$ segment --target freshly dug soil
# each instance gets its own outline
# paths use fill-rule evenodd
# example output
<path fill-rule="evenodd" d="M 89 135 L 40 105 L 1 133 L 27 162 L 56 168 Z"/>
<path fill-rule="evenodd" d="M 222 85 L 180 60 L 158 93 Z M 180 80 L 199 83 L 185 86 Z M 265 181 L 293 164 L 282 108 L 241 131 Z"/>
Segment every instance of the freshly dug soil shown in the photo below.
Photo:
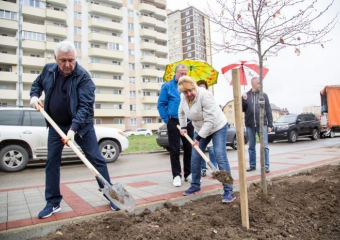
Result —
<path fill-rule="evenodd" d="M 135 239 L 139 240 L 150 239 L 171 239 L 175 240 L 202 239 L 308 239 L 340 239 L 340 165 L 326 166 L 304 173 L 289 177 L 283 177 L 275 179 L 268 183 L 269 200 L 261 201 L 261 188 L 259 184 L 254 184 L 248 188 L 250 230 L 242 227 L 241 220 L 239 194 L 235 202 L 228 204 L 222 204 L 220 195 L 206 197 L 202 199 L 188 203 L 183 206 L 176 206 L 166 202 L 163 208 L 151 213 L 148 209 L 139 215 L 129 215 L 123 212 L 107 214 L 82 223 L 71 223 L 42 239 L 92 239 L 96 240 L 111 239 Z"/>
<path fill-rule="evenodd" d="M 216 171 L 212 173 L 213 178 L 217 179 L 217 180 L 223 184 L 232 185 L 234 181 L 234 180 L 230 174 L 230 173 L 225 170 L 219 170 L 221 171 Z"/>

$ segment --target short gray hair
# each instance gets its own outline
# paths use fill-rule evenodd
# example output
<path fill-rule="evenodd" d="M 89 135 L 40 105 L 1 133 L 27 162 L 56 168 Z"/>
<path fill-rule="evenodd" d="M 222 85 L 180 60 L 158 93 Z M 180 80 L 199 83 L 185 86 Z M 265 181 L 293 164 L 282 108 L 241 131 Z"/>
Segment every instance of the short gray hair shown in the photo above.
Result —
<path fill-rule="evenodd" d="M 187 66 L 183 64 L 179 63 L 181 64 L 176 65 L 175 70 L 175 74 L 179 68 L 183 68 L 187 69 Z"/>
<path fill-rule="evenodd" d="M 73 43 L 66 40 L 59 42 L 55 47 L 54 52 L 55 56 L 58 56 L 59 51 L 61 51 L 65 53 L 74 52 L 75 58 L 76 56 L 76 49 Z"/>

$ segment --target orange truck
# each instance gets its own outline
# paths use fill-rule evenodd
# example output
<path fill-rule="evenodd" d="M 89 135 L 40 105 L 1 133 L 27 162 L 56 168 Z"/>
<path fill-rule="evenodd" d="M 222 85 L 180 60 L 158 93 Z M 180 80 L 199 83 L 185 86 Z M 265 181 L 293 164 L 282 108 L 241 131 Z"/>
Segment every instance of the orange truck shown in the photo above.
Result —
<path fill-rule="evenodd" d="M 325 86 L 325 88 L 320 92 L 321 98 L 321 117 L 320 122 L 321 126 L 320 135 L 322 137 L 334 137 L 336 132 L 340 132 L 340 85 L 334 85 L 330 86 Z"/>

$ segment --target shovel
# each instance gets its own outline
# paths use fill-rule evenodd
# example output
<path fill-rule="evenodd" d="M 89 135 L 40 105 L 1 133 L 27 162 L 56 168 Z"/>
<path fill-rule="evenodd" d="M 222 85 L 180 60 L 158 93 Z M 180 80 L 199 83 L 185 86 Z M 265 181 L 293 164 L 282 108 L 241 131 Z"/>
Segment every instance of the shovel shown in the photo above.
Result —
<path fill-rule="evenodd" d="M 111 202 L 119 208 L 131 212 L 134 210 L 135 204 L 133 197 L 128 193 L 120 183 L 116 183 L 112 185 L 106 181 L 102 175 L 98 172 L 84 155 L 83 155 L 72 141 L 67 141 L 65 144 L 72 148 L 72 149 L 94 175 L 99 182 L 101 182 L 104 187 L 102 191 L 105 197 Z M 64 133 L 52 119 L 45 111 L 42 105 L 38 103 L 38 109 L 46 119 L 51 125 L 59 134 L 63 138 L 61 139 L 65 139 L 68 137 Z"/>
<path fill-rule="evenodd" d="M 210 169 L 209 169 L 213 177 L 223 184 L 232 185 L 234 180 L 228 171 L 224 170 L 219 171 L 212 163 L 209 159 L 202 151 L 199 147 L 195 145 L 194 147 L 201 156 L 206 162 Z M 193 145 L 194 143 L 194 141 L 185 133 L 184 135 L 189 142 Z M 178 124 L 177 127 L 180 131 L 181 129 L 181 128 Z"/>

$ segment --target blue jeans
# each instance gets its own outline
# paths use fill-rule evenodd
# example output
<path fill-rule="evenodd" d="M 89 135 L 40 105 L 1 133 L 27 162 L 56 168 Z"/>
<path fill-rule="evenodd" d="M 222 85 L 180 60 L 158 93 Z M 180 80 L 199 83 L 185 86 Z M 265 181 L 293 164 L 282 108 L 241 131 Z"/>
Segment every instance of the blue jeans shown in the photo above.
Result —
<path fill-rule="evenodd" d="M 214 150 L 213 146 L 209 146 L 211 147 L 207 147 L 209 154 L 209 158 L 213 165 L 217 168 L 218 168 L 217 162 L 216 159 Z M 201 165 L 201 169 L 207 169 L 206 165 L 206 161 L 204 160 L 202 160 Z"/>
<path fill-rule="evenodd" d="M 47 160 L 45 168 L 46 179 L 45 198 L 48 206 L 55 206 L 59 204 L 62 200 L 62 196 L 60 192 L 60 167 L 62 151 L 64 147 L 64 144 L 61 140 L 61 136 L 55 131 L 53 127 L 50 126 L 48 136 L 48 151 Z M 92 127 L 86 134 L 81 137 L 76 133 L 75 138 L 76 143 L 80 146 L 86 157 L 91 163 L 108 182 L 111 183 L 105 159 L 101 155 L 99 150 L 94 128 Z M 66 135 L 70 127 L 71 126 L 59 126 Z M 99 181 L 98 183 L 100 188 L 103 188 L 103 186 Z M 91 174 L 89 170 L 89 175 Z"/>
<path fill-rule="evenodd" d="M 255 127 L 256 126 L 250 127 L 251 126 L 246 126 L 246 129 L 249 141 L 249 149 L 248 147 L 249 159 L 250 167 L 255 168 L 256 168 L 256 132 L 260 137 L 260 130 L 259 126 Z M 269 153 L 268 138 L 267 125 L 264 125 L 264 130 L 263 128 L 264 134 L 265 154 L 265 165 L 268 170 L 269 168 Z"/>
<path fill-rule="evenodd" d="M 231 173 L 230 166 L 227 158 L 226 141 L 227 131 L 228 129 L 227 124 L 225 126 L 216 132 L 206 138 L 202 138 L 199 142 L 200 149 L 204 152 L 208 144 L 212 138 L 213 146 L 219 170 L 225 170 Z M 201 183 L 200 184 L 201 174 L 201 161 L 204 161 L 200 154 L 199 154 L 194 147 L 192 150 L 191 166 L 192 178 L 191 186 L 200 187 Z M 223 188 L 225 192 L 233 190 L 233 185 L 227 185 L 223 184 Z M 194 139 L 196 138 L 197 134 L 195 131 L 194 135 Z"/>

